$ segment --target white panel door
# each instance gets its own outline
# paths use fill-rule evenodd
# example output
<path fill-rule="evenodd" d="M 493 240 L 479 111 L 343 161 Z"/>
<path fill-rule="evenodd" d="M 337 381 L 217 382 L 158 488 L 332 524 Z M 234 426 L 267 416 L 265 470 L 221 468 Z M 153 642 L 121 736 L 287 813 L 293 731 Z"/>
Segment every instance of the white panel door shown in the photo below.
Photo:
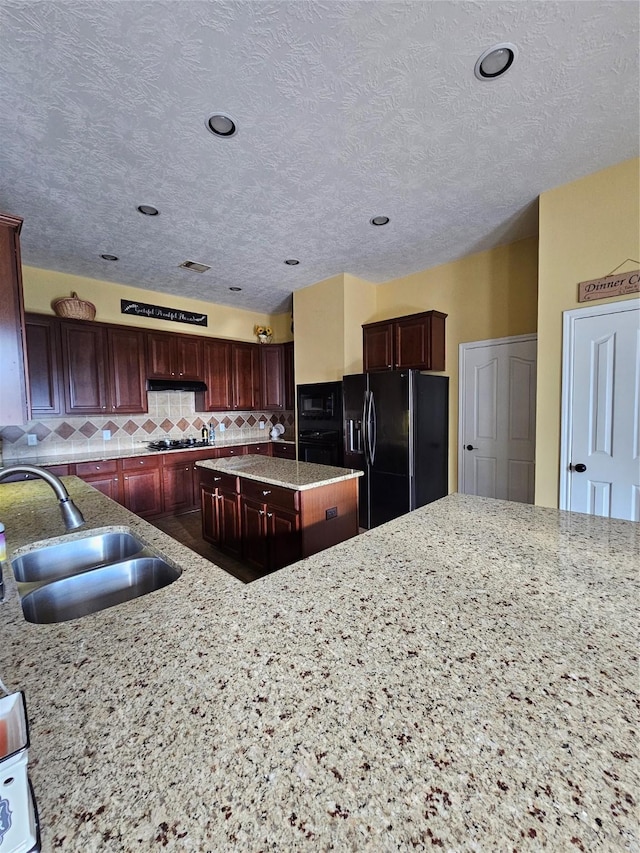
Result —
<path fill-rule="evenodd" d="M 561 492 L 561 508 L 609 517 L 640 521 L 640 310 L 635 300 L 631 305 L 624 302 L 568 312 L 570 326 L 565 325 L 565 345 L 571 349 L 565 356 L 564 394 L 566 422 L 564 432 L 566 446 L 563 450 L 563 473 L 564 487 Z"/>
<path fill-rule="evenodd" d="M 534 500 L 536 360 L 536 340 L 534 335 L 496 341 L 484 341 L 460 345 L 460 401 L 461 407 L 459 469 L 459 490 L 464 493 L 530 503 Z"/>

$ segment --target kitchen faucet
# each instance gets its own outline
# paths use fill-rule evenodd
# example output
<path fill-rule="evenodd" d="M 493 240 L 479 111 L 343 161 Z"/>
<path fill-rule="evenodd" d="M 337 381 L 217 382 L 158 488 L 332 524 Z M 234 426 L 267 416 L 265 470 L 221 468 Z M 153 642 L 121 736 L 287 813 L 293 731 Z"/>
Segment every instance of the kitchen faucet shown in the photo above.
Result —
<path fill-rule="evenodd" d="M 42 479 L 50 485 L 59 501 L 61 511 L 65 528 L 69 530 L 82 526 L 85 522 L 83 515 L 71 499 L 65 487 L 59 479 L 50 472 L 37 466 L 27 465 L 15 465 L 0 469 L 0 481 L 11 475 L 19 473 L 31 474 Z M 4 582 L 2 574 L 2 565 L 0 561 L 0 602 L 4 601 Z"/>
<path fill-rule="evenodd" d="M 15 465 L 0 469 L 0 481 L 11 475 L 18 473 L 32 474 L 42 479 L 50 485 L 59 501 L 61 511 L 65 528 L 69 530 L 82 526 L 85 522 L 83 515 L 71 499 L 65 487 L 59 479 L 49 471 L 36 466 L 26 464 L 24 465 Z"/>

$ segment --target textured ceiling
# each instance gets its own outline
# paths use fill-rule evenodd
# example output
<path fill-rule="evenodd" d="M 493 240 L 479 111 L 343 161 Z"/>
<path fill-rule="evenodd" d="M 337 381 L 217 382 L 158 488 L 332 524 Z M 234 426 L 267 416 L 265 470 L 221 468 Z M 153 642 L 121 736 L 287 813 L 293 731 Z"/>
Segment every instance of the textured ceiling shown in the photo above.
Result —
<path fill-rule="evenodd" d="M 537 196 L 545 190 L 638 155 L 638 4 L 634 2 L 353 2 L 271 2 L 103 0 L 42 2 L 0 0 L 0 209 L 23 216 L 22 258 L 26 264 L 262 311 L 286 310 L 292 291 L 343 271 L 378 283 L 537 233 Z M 517 44 L 519 59 L 503 78 L 490 82 L 475 79 L 474 62 L 487 47 L 504 40 Z M 227 111 L 238 121 L 238 136 L 220 141 L 205 129 L 206 118 L 215 111 Z M 204 275 L 177 268 L 186 259 L 212 266 Z M 159 207 L 160 217 L 143 217 L 135 208 L 144 203 Z M 372 227 L 369 218 L 384 214 L 392 220 L 386 227 Z M 101 252 L 120 256 L 117 264 L 99 259 Z M 283 265 L 291 257 L 301 260 L 297 267 Z"/>

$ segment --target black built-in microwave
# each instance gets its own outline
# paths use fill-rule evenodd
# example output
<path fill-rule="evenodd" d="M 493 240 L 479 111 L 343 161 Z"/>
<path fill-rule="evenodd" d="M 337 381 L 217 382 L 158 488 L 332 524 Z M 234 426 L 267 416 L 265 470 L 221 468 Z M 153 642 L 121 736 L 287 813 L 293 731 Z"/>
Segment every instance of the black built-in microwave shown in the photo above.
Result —
<path fill-rule="evenodd" d="M 342 382 L 329 382 L 327 383 L 317 383 L 298 386 L 298 416 L 299 422 L 319 421 L 336 423 L 341 425 L 342 419 Z"/>

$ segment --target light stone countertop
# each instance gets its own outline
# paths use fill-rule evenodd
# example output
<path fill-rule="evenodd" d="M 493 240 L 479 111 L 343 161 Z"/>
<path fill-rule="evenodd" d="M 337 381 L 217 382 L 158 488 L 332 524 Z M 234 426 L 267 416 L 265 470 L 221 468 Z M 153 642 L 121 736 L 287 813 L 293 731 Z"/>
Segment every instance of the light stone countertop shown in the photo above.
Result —
<path fill-rule="evenodd" d="M 298 491 L 310 489 L 360 477 L 364 475 L 361 470 L 337 467 L 256 455 L 247 455 L 239 457 L 205 460 L 195 463 L 196 467 L 229 474 Z"/>
<path fill-rule="evenodd" d="M 219 440 L 209 445 L 180 448 L 176 450 L 157 451 L 149 449 L 146 442 L 138 447 L 124 450 L 103 451 L 97 450 L 80 453 L 56 454 L 38 454 L 16 459 L 4 459 L 3 467 L 7 467 L 17 464 L 27 464 L 39 466 L 69 464 L 96 461 L 102 461 L 149 455 L 158 456 L 162 454 L 171 454 L 177 452 L 212 450 L 219 448 L 269 443 L 288 444 L 295 445 L 295 441 L 287 439 L 274 440 L 268 437 L 251 439 Z"/>
<path fill-rule="evenodd" d="M 467 496 L 451 496 L 245 586 L 74 477 L 65 480 L 87 519 L 87 528 L 124 525 L 184 570 L 175 584 L 137 600 L 73 622 L 38 626 L 23 621 L 14 580 L 7 577 L 7 601 L 0 606 L 0 675 L 10 689 L 25 689 L 31 729 L 30 771 L 40 811 L 44 851 L 274 851 L 607 851 L 638 850 L 638 679 L 637 626 L 640 525 Z M 0 485 L 0 517 L 6 525 L 9 551 L 62 532 L 59 510 L 47 485 L 35 481 Z"/>

